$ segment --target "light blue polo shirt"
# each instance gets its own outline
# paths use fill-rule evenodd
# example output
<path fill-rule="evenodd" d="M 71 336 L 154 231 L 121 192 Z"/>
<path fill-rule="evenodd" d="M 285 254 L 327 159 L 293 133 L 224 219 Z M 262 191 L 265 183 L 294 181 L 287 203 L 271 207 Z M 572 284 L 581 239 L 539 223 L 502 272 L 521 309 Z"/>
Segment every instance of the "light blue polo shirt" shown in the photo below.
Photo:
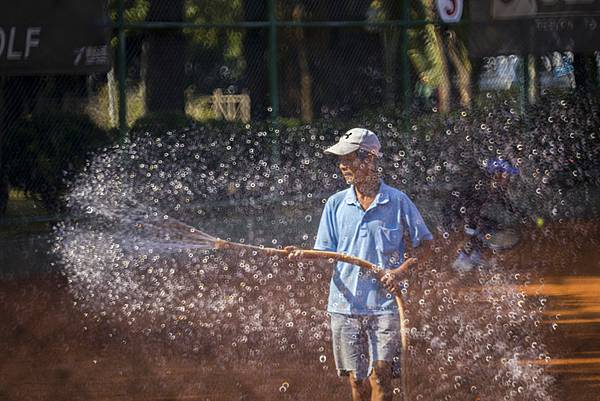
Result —
<path fill-rule="evenodd" d="M 330 197 L 326 203 L 321 219 L 314 249 L 339 252 L 359 257 L 386 269 L 397 267 L 404 261 L 404 232 L 408 233 L 415 248 L 424 240 L 429 240 L 433 238 L 416 207 L 406 194 L 382 182 L 377 196 L 367 211 L 363 210 L 358 201 L 353 186 Z M 386 291 L 374 275 L 357 266 L 342 262 L 337 262 L 331 280 L 327 312 L 333 313 L 370 315 L 395 313 L 397 309 L 394 297 Z"/>

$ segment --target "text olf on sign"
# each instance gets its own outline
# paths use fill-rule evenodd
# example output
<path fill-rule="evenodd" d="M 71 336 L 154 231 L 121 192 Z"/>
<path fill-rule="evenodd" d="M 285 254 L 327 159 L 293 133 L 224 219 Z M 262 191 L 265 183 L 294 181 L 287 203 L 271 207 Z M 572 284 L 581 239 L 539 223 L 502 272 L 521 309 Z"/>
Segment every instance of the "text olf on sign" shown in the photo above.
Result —
<path fill-rule="evenodd" d="M 33 48 L 39 47 L 40 41 L 41 27 L 28 27 L 19 31 L 16 26 L 10 27 L 0 27 L 0 58 L 3 58 L 9 61 L 25 60 L 29 58 Z"/>

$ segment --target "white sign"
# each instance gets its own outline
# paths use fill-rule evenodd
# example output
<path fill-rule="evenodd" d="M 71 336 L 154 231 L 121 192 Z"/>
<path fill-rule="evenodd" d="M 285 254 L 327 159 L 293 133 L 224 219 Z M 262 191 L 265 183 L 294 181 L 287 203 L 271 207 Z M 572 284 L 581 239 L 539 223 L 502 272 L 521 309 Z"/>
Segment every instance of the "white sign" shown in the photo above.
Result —
<path fill-rule="evenodd" d="M 495 90 L 509 90 L 512 86 L 514 84 L 518 83 L 517 73 L 520 60 L 518 56 L 512 55 L 510 56 L 484 57 L 483 62 L 484 60 L 483 70 L 479 79 L 479 88 L 484 91 Z"/>
<path fill-rule="evenodd" d="M 74 66 L 85 65 L 103 65 L 108 64 L 110 60 L 108 46 L 106 45 L 102 45 L 100 46 L 91 46 L 76 48 L 74 52 L 75 57 L 73 63 Z"/>
<path fill-rule="evenodd" d="M 442 20 L 447 23 L 455 23 L 459 22 L 462 16 L 463 6 L 463 0 L 436 0 L 438 12 Z"/>

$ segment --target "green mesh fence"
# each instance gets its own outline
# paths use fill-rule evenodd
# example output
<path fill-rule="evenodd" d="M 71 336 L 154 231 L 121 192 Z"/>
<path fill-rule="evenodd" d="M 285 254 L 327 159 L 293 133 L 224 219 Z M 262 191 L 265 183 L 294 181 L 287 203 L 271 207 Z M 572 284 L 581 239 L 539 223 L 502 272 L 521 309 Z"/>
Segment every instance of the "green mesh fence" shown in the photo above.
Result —
<path fill-rule="evenodd" d="M 359 120 L 382 115 L 404 115 L 408 125 L 411 116 L 453 113 L 479 106 L 492 92 L 513 100 L 521 110 L 542 100 L 545 93 L 559 91 L 570 92 L 583 85 L 595 88 L 599 57 L 565 52 L 549 52 L 544 55 L 503 55 L 476 58 L 469 55 L 467 35 L 469 28 L 467 8 L 459 24 L 442 24 L 432 0 L 361 0 L 329 2 L 315 0 L 213 1 L 186 0 L 114 0 L 107 2 L 113 23 L 112 50 L 114 54 L 111 70 L 87 76 L 1 76 L 1 151 L 0 204 L 4 225 L 11 225 L 18 218 L 36 214 L 50 216 L 60 213 L 64 180 L 82 168 L 91 153 L 124 139 L 131 128 L 159 125 L 166 130 L 182 125 L 217 120 L 246 124 L 270 121 L 272 125 L 318 124 L 333 119 Z M 275 144 L 270 150 L 276 158 L 278 137 L 271 129 Z"/>

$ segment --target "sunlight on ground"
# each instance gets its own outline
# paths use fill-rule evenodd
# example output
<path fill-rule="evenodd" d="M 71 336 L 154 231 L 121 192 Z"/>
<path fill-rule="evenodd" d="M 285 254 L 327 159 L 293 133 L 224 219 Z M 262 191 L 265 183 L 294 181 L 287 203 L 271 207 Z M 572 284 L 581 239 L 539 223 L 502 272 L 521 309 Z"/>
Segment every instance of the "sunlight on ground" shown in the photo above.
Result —
<path fill-rule="evenodd" d="M 520 289 L 530 296 L 549 297 L 549 307 L 545 312 L 549 324 L 558 323 L 558 328 L 568 330 L 568 336 L 585 336 L 586 332 L 597 332 L 594 326 L 600 325 L 600 277 L 594 276 L 576 276 L 566 277 L 557 276 L 545 278 L 545 284 L 521 287 Z M 593 388 L 600 388 L 600 352 L 597 341 L 582 341 L 586 349 L 580 349 L 567 357 L 547 360 L 523 361 L 523 363 L 543 364 L 547 366 L 556 374 L 563 375 L 569 381 L 577 382 L 581 385 Z"/>

